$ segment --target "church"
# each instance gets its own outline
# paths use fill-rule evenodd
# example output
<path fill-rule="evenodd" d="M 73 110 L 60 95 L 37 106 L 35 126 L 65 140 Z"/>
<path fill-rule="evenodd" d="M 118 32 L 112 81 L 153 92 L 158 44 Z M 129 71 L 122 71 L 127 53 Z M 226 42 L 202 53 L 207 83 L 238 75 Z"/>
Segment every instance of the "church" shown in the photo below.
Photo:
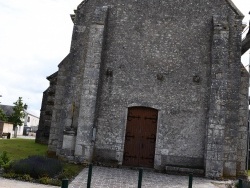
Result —
<path fill-rule="evenodd" d="M 100 164 L 151 168 L 168 172 L 196 172 L 210 178 L 236 177 L 246 175 L 248 110 L 248 87 L 249 75 L 241 63 L 242 27 L 242 20 L 244 16 L 230 0 L 86 0 L 79 5 L 71 17 L 74 24 L 70 52 L 58 66 L 58 71 L 47 78 L 52 85 L 45 91 L 41 113 L 41 121 L 51 130 L 46 132 L 48 139 L 48 154 L 70 161 L 85 163 L 95 162 Z M 40 128 L 37 139 L 42 133 Z"/>

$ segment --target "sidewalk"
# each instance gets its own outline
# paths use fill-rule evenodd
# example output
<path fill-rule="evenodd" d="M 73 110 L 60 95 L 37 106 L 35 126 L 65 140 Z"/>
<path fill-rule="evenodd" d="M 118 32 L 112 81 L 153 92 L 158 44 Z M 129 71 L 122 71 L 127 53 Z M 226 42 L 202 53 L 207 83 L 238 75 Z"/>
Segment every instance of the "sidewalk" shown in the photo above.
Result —
<path fill-rule="evenodd" d="M 35 136 L 17 136 L 17 138 L 28 139 L 35 139 Z"/>
<path fill-rule="evenodd" d="M 138 170 L 134 170 L 121 168 L 112 168 L 93 166 L 91 188 L 137 188 L 138 182 Z M 142 188 L 188 188 L 188 176 L 181 176 L 171 175 L 144 170 L 143 173 L 142 184 Z M 15 180 L 5 179 L 0 177 L 0 187 L 3 188 L 58 188 L 60 187 L 20 181 Z M 232 181 L 217 181 L 199 177 L 193 177 L 193 188 L 228 188 L 228 185 L 232 184 Z M 69 184 L 69 188 L 86 188 L 87 184 L 88 168 L 86 168 Z"/>
<path fill-rule="evenodd" d="M 40 184 L 33 183 L 20 181 L 15 180 L 5 179 L 0 177 L 0 187 L 3 188 L 59 188 L 56 186 L 52 186 Z"/>
<path fill-rule="evenodd" d="M 138 170 L 112 168 L 93 166 L 91 188 L 137 188 L 138 180 Z M 142 188 L 188 188 L 188 176 L 181 176 L 171 175 L 149 171 L 144 170 L 143 174 L 142 183 Z M 193 188 L 227 188 L 227 185 L 231 184 L 231 181 L 216 181 L 205 178 L 195 177 L 193 179 Z M 88 168 L 86 168 L 70 183 L 69 188 L 86 188 L 87 184 Z"/>

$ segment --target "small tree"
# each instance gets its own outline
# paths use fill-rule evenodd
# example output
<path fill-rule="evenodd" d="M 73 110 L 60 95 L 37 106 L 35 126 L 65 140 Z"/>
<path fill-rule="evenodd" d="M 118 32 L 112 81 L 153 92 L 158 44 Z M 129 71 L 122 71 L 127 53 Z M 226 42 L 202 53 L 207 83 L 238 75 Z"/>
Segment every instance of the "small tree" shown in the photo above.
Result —
<path fill-rule="evenodd" d="M 2 109 L 0 107 L 0 120 L 3 121 L 7 121 L 8 120 L 7 117 Z"/>
<path fill-rule="evenodd" d="M 12 103 L 14 104 L 13 111 L 14 111 L 9 118 L 9 121 L 13 123 L 13 125 L 14 131 L 18 125 L 21 126 L 22 126 L 24 121 L 23 120 L 24 116 L 25 118 L 25 110 L 27 110 L 27 105 L 23 103 L 22 98 L 23 97 L 19 97 L 19 98 L 16 102 Z"/>

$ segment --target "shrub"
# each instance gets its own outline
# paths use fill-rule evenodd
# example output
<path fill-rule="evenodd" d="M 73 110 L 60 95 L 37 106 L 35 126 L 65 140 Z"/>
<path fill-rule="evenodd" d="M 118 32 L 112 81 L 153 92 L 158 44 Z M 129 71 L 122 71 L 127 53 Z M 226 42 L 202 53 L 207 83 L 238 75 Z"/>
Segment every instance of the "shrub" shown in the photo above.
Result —
<path fill-rule="evenodd" d="M 25 174 L 21 176 L 21 180 L 28 181 L 29 181 L 29 182 L 33 180 L 33 179 L 30 175 L 26 174 Z"/>
<path fill-rule="evenodd" d="M 61 162 L 55 159 L 48 158 L 41 156 L 31 156 L 29 157 L 12 163 L 11 166 L 11 171 L 12 171 L 17 174 L 27 174 L 31 176 L 33 178 L 49 177 L 53 177 L 58 174 L 62 171 L 62 166 Z"/>
<path fill-rule="evenodd" d="M 57 186 L 61 186 L 61 180 L 49 178 L 50 177 L 43 177 L 39 179 L 39 183 L 44 184 L 48 184 Z"/>
<path fill-rule="evenodd" d="M 1 167 L 9 163 L 10 161 L 9 157 L 8 156 L 6 151 L 2 151 L 4 152 L 0 155 L 0 167 Z"/>
<path fill-rule="evenodd" d="M 12 162 L 10 161 L 6 164 L 2 165 L 2 167 L 4 170 L 4 172 L 9 172 L 11 167 Z"/>
<path fill-rule="evenodd" d="M 42 184 L 49 184 L 51 179 L 48 177 L 43 177 L 39 179 L 39 182 Z"/>
<path fill-rule="evenodd" d="M 17 174 L 13 172 L 7 172 L 9 173 L 4 173 L 3 176 L 5 178 L 12 179 L 16 179 L 25 181 L 29 181 L 29 182 L 33 180 L 34 179 L 30 177 L 30 175 L 25 174 L 23 175 Z"/>
<path fill-rule="evenodd" d="M 10 167 L 11 163 L 11 162 L 8 156 L 6 151 L 2 151 L 4 152 L 0 155 L 0 168 L 3 168 L 6 173 Z"/>
<path fill-rule="evenodd" d="M 5 173 L 2 175 L 4 178 L 13 179 L 17 178 L 20 176 L 18 174 L 11 172 L 7 173 Z"/>
<path fill-rule="evenodd" d="M 65 179 L 71 179 L 73 177 L 72 172 L 71 172 L 67 170 L 65 171 L 64 169 L 63 172 L 60 173 L 58 177 L 58 179 L 62 180 Z"/>

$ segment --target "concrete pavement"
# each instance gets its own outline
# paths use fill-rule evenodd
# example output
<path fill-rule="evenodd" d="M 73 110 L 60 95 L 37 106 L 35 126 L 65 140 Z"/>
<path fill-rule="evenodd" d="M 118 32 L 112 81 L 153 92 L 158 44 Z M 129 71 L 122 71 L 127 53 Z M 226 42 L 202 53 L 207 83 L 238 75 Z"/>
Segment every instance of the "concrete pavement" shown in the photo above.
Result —
<path fill-rule="evenodd" d="M 134 170 L 121 168 L 110 168 L 104 167 L 94 166 L 92 176 L 91 188 L 137 188 L 138 180 L 138 170 Z M 181 176 L 171 175 L 144 170 L 143 174 L 142 183 L 142 187 L 147 188 L 188 188 L 188 176 Z M 193 188 L 227 188 L 233 181 L 216 181 L 204 178 L 194 177 L 193 182 Z M 87 184 L 88 168 L 86 168 L 70 183 L 69 188 L 86 188 Z"/>
<path fill-rule="evenodd" d="M 19 181 L 15 180 L 5 179 L 0 177 L 0 188 L 59 188 L 56 186 L 52 186 L 40 184 L 27 182 Z"/>
<path fill-rule="evenodd" d="M 94 166 L 92 176 L 91 188 L 137 188 L 138 180 L 138 170 L 134 170 L 122 168 L 113 168 Z M 143 172 L 142 184 L 142 188 L 188 188 L 188 176 L 181 176 L 171 175 L 145 170 Z M 19 181 L 15 180 L 5 179 L 0 177 L 0 188 L 58 188 L 57 186 L 53 186 Z M 198 177 L 194 177 L 193 182 L 193 188 L 228 188 L 228 186 L 234 182 L 232 181 L 216 181 L 204 178 Z M 69 188 L 86 188 L 87 186 L 88 168 L 86 168 L 69 184 Z"/>

